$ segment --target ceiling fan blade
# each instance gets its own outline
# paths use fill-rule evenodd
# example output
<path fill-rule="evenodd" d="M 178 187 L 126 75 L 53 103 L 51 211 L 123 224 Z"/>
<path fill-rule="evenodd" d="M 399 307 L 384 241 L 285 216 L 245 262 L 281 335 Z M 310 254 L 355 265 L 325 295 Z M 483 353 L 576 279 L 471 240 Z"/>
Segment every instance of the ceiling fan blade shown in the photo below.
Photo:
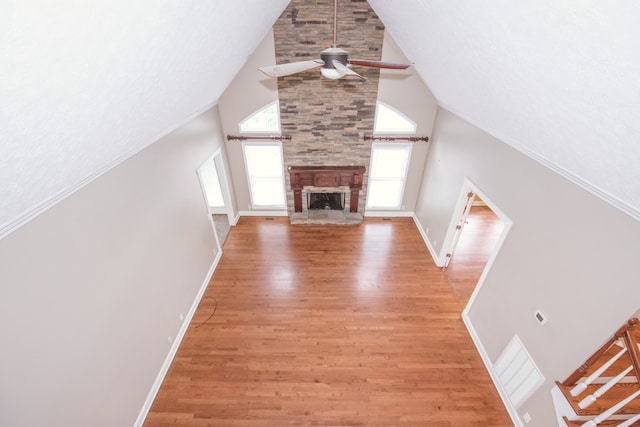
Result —
<path fill-rule="evenodd" d="M 312 69 L 324 65 L 324 61 L 317 59 L 313 60 L 295 62 L 279 64 L 274 66 L 270 66 L 260 67 L 259 70 L 269 77 L 275 78 L 289 75 L 294 74 Z"/>
<path fill-rule="evenodd" d="M 349 64 L 355 65 L 375 68 L 394 69 L 405 69 L 409 68 L 412 64 L 407 64 L 387 62 L 371 60 L 349 59 Z"/>
<path fill-rule="evenodd" d="M 352 75 L 357 77 L 362 81 L 366 81 L 366 78 L 360 75 L 347 66 L 336 60 L 333 60 L 332 62 L 336 70 L 337 70 L 344 75 Z"/>

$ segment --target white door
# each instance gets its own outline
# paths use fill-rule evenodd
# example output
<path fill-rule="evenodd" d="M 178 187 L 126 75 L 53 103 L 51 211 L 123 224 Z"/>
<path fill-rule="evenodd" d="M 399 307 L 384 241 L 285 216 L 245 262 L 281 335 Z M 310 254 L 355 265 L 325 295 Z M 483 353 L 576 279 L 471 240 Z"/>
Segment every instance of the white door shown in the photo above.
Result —
<path fill-rule="evenodd" d="M 458 219 L 455 231 L 449 251 L 446 253 L 443 268 L 447 267 L 450 261 L 460 238 L 461 233 L 463 228 L 466 223 L 468 215 L 471 209 L 475 196 L 474 192 L 469 191 L 466 196 L 466 202 L 462 212 Z"/>

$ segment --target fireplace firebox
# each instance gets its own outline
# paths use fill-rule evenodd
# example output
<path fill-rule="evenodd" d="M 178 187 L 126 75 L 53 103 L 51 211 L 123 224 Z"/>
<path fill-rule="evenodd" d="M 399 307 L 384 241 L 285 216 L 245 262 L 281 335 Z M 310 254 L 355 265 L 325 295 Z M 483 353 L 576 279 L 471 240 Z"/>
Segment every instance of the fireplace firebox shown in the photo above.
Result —
<path fill-rule="evenodd" d="M 290 181 L 294 199 L 294 213 L 303 212 L 302 199 L 302 191 L 303 187 L 322 187 L 326 188 L 347 187 L 350 194 L 350 200 L 349 213 L 358 213 L 359 194 L 363 184 L 363 177 L 365 170 L 365 166 L 289 166 Z"/>
<path fill-rule="evenodd" d="M 339 192 L 309 192 L 307 195 L 307 206 L 309 210 L 343 210 L 345 204 L 346 194 Z"/>

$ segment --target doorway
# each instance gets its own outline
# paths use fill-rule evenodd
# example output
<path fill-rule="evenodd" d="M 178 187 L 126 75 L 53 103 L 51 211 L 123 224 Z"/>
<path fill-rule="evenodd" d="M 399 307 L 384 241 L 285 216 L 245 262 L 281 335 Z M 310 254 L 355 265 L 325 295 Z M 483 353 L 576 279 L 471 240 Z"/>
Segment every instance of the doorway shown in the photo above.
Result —
<path fill-rule="evenodd" d="M 454 292 L 465 303 L 469 300 L 495 248 L 504 228 L 503 222 L 478 195 L 473 194 L 469 208 L 465 213 L 457 239 L 447 255 L 452 254 L 447 257 L 445 273 Z"/>
<path fill-rule="evenodd" d="M 457 213 L 452 219 L 447 237 L 448 244 L 442 247 L 447 249 L 442 259 L 443 270 L 454 292 L 459 298 L 462 303 L 469 307 L 482 282 L 510 227 L 511 222 L 482 191 L 466 178 L 456 208 Z"/>
<path fill-rule="evenodd" d="M 198 175 L 209 215 L 220 246 L 221 248 L 230 230 L 232 223 L 232 209 L 230 205 L 230 201 L 224 165 L 220 149 L 218 149 L 211 158 L 206 161 L 198 170 Z"/>

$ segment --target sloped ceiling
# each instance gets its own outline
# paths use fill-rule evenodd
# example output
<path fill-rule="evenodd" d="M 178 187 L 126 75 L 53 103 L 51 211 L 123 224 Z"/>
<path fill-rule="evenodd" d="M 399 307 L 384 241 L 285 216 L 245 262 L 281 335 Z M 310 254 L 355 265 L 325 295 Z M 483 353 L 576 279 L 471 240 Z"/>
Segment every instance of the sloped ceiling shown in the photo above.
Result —
<path fill-rule="evenodd" d="M 487 132 L 542 162 L 587 188 L 636 218 L 640 218 L 640 24 L 640 2 L 632 0 L 605 2 L 591 0 L 578 2 L 493 0 L 489 1 L 404 0 L 400 2 L 369 0 L 370 4 L 386 27 L 443 107 L 466 119 Z"/>
<path fill-rule="evenodd" d="M 8 0 L 0 6 L 0 237 L 82 184 L 185 121 L 191 115 L 215 103 L 286 6 L 287 0 L 216 1 L 114 0 L 48 2 L 37 0 Z M 632 215 L 640 219 L 640 29 L 640 4 L 636 0 L 567 2 L 490 0 L 485 2 L 432 0 L 370 0 L 371 6 L 443 107 L 575 180 Z"/>
<path fill-rule="evenodd" d="M 190 116 L 215 103 L 287 5 L 288 0 L 201 1 L 139 0 L 135 1 L 111 0 L 50 2 L 37 0 L 10 0 L 0 3 L 0 238 L 102 172 L 181 124 Z"/>

